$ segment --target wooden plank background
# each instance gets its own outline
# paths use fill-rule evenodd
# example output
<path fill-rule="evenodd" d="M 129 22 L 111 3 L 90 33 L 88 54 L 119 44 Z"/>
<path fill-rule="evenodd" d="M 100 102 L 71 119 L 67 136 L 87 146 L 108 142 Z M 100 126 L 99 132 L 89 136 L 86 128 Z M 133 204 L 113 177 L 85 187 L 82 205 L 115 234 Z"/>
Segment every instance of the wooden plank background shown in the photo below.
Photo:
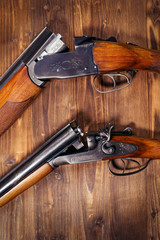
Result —
<path fill-rule="evenodd" d="M 70 166 L 64 166 L 60 167 L 22 194 L 0 209 L 0 240 L 35 240 L 92 240 L 96 239 L 111 240 L 160 240 L 160 164 L 158 160 L 151 163 L 145 171 L 136 175 L 125 177 L 114 177 L 107 171 L 107 162 L 99 162 Z M 130 87 L 122 91 L 104 95 L 95 91 L 92 83 L 93 77 L 76 78 L 67 80 L 55 80 L 46 86 L 43 92 L 16 122 L 13 126 L 0 137 L 0 178 L 28 155 L 53 134 L 75 118 L 84 131 L 95 130 L 105 127 L 107 122 L 115 123 L 115 129 L 119 130 L 127 126 L 131 126 L 137 136 L 160 138 L 160 75 L 143 72 L 138 72 Z M 85 35 L 107 38 L 111 35 L 117 37 L 119 42 L 131 42 L 141 46 L 160 50 L 160 2 L 156 0 L 67 0 L 0 0 L 0 74 L 2 74 L 46 25 L 54 32 L 62 35 L 65 43 L 74 51 L 73 37 Z"/>

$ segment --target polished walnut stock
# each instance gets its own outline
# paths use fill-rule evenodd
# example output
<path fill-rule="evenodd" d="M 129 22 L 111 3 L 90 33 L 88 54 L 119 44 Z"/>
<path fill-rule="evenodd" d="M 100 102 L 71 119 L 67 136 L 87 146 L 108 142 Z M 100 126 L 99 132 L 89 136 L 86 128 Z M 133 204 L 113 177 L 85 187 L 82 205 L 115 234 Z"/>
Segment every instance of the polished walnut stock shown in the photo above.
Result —
<path fill-rule="evenodd" d="M 32 102 L 35 98 L 41 91 L 42 88 L 39 87 L 34 84 L 30 79 L 28 75 L 27 67 L 23 66 L 10 80 L 0 91 L 0 135 L 12 125 L 15 121 Z"/>
<path fill-rule="evenodd" d="M 125 155 L 119 156 L 119 158 L 124 157 L 142 158 L 160 159 L 160 141 L 158 140 L 143 138 L 132 136 L 113 136 L 111 142 L 120 142 L 134 144 L 138 146 L 138 150 L 135 152 Z M 107 157 L 106 160 L 108 159 Z"/>
<path fill-rule="evenodd" d="M 138 146 L 138 150 L 132 153 L 124 155 L 118 156 L 119 159 L 121 157 L 125 158 L 129 157 L 140 158 L 149 158 L 160 159 L 160 141 L 156 140 L 149 139 L 136 137 L 132 136 L 113 136 L 111 142 L 118 142 L 134 144 Z M 15 186 L 1 197 L 0 200 L 0 207 L 1 207 L 7 203 L 21 193 L 36 183 L 41 179 L 48 174 L 53 170 L 51 166 L 47 163 L 45 163 Z M 117 158 L 118 157 L 110 157 L 108 156 L 104 159 L 97 159 L 97 161 L 100 160 L 106 160 L 113 159 Z"/>
<path fill-rule="evenodd" d="M 97 41 L 93 49 L 93 57 L 95 62 L 98 66 L 99 72 L 101 73 L 105 73 L 121 71 L 132 70 L 140 70 L 153 71 L 159 73 L 160 73 L 160 51 L 153 50 L 147 49 L 132 45 L 128 44 L 123 44 L 115 43 L 111 42 Z"/>

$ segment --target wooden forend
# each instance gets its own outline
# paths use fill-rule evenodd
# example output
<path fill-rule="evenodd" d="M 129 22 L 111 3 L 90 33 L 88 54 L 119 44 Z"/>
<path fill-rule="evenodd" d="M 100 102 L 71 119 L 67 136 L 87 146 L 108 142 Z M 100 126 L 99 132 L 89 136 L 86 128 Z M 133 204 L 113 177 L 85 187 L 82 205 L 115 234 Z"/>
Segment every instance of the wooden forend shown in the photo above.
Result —
<path fill-rule="evenodd" d="M 51 166 L 47 163 L 43 165 L 42 166 L 27 177 L 14 187 L 8 192 L 0 198 L 0 207 L 1 207 L 17 196 L 36 183 L 53 170 Z"/>

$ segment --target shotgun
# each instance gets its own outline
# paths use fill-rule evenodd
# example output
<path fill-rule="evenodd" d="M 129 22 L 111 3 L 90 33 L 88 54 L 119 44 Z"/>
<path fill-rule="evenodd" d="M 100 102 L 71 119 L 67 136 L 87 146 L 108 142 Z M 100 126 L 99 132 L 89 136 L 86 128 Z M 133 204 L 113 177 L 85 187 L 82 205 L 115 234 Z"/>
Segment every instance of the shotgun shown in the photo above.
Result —
<path fill-rule="evenodd" d="M 101 129 L 98 131 L 83 133 L 79 126 L 77 125 L 76 121 L 72 121 L 53 136 L 28 157 L 19 164 L 1 179 L 0 186 L 0 208 L 4 205 L 37 182 L 57 167 L 66 164 L 75 164 L 95 161 L 108 160 L 108 167 L 111 173 L 118 176 L 123 176 L 138 173 L 146 168 L 151 160 L 160 158 L 160 141 L 156 140 L 132 136 L 132 130 L 128 127 L 121 131 L 113 132 L 113 126 L 107 125 L 106 129 Z M 147 159 L 141 163 L 140 165 L 139 158 Z"/>
<path fill-rule="evenodd" d="M 78 37 L 74 38 L 75 44 L 75 51 L 69 53 L 67 46 L 62 42 L 60 33 L 56 35 L 47 28 L 44 28 L 43 30 L 22 54 L 17 59 L 0 79 L 0 135 L 9 128 L 41 91 L 48 80 L 56 78 L 57 79 L 94 75 L 93 85 L 98 92 L 103 92 L 97 88 L 95 83 L 96 79 L 111 78 L 113 85 L 113 90 L 110 90 L 110 80 L 108 86 L 110 92 L 117 90 L 116 83 L 122 77 L 122 83 L 126 80 L 126 85 L 122 85 L 121 89 L 129 85 L 137 70 L 141 70 L 152 71 L 160 73 L 160 51 L 146 49 L 137 46 L 130 43 L 126 44 L 121 44 L 117 43 L 115 38 L 111 36 L 108 40 L 103 40 L 93 37 Z M 122 73 L 126 70 L 126 74 Z"/>

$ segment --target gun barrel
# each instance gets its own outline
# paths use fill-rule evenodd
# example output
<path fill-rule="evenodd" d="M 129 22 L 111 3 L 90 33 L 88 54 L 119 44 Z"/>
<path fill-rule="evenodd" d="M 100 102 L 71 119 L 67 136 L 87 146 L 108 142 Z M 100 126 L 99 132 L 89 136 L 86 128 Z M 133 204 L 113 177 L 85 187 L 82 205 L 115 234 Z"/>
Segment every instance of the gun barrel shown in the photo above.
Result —
<path fill-rule="evenodd" d="M 47 162 L 54 158 L 64 151 L 67 147 L 71 145 L 77 141 L 79 137 L 79 134 L 78 127 L 75 121 L 72 121 L 71 123 L 67 125 L 53 136 L 39 148 L 23 161 L 16 167 L 10 172 L 1 179 L 0 188 L 0 196 L 2 196 L 20 182 Z M 54 166 L 52 166 L 53 168 L 54 170 Z"/>
<path fill-rule="evenodd" d="M 53 33 L 47 28 L 44 28 L 40 33 L 31 43 L 25 50 L 16 60 L 8 69 L 1 77 L 0 80 L 0 89 L 10 80 L 21 67 L 28 63 L 28 62 L 37 52 L 41 47 Z"/>

